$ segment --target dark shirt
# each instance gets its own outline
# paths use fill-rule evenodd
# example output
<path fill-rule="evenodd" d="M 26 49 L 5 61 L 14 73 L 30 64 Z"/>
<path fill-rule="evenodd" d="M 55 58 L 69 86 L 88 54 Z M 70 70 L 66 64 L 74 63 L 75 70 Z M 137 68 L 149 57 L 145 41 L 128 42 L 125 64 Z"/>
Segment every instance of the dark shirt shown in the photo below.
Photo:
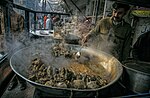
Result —
<path fill-rule="evenodd" d="M 99 20 L 95 28 L 90 31 L 91 33 L 100 34 L 102 35 L 100 36 L 105 42 L 105 40 L 109 40 L 114 43 L 113 44 L 111 51 L 110 49 L 111 54 L 115 57 L 120 61 L 122 61 L 126 60 L 129 56 L 130 51 L 131 47 L 131 35 L 132 29 L 130 25 L 131 24 L 129 24 L 123 20 L 122 21 L 121 23 L 114 25 L 112 19 L 112 17 L 106 17 L 106 18 Z"/>
<path fill-rule="evenodd" d="M 132 50 L 133 58 L 134 58 L 141 61 L 150 62 L 150 31 L 149 31 L 145 33 L 140 36 L 137 40 L 133 47 L 133 52 Z"/>

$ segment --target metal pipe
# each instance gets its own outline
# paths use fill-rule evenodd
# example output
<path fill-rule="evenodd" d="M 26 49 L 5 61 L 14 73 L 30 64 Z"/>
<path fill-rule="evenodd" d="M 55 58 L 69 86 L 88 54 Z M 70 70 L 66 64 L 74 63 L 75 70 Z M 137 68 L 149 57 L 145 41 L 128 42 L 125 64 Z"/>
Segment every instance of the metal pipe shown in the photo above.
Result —
<path fill-rule="evenodd" d="M 72 0 L 70 0 L 73 4 L 79 11 L 83 16 L 86 20 L 87 18 L 80 9 Z"/>
<path fill-rule="evenodd" d="M 33 13 L 41 13 L 48 14 L 52 14 L 65 15 L 71 15 L 68 13 L 63 13 L 51 12 L 38 11 L 35 11 L 24 7 L 16 4 L 13 4 L 13 7 L 18 9 L 25 10 L 26 10 Z"/>
<path fill-rule="evenodd" d="M 100 0 L 98 0 L 98 4 L 96 10 L 96 14 L 95 23 L 95 25 L 97 20 L 98 14 L 98 13 L 100 5 Z"/>
<path fill-rule="evenodd" d="M 29 32 L 29 28 L 30 30 L 29 25 L 29 12 L 27 11 L 25 11 L 25 28 L 26 26 L 25 30 L 28 32 Z"/>
<path fill-rule="evenodd" d="M 67 2 L 65 1 L 67 0 L 63 0 L 67 7 L 71 15 L 73 15 L 71 11 Z"/>
<path fill-rule="evenodd" d="M 34 33 L 36 29 L 36 13 L 34 13 Z"/>
<path fill-rule="evenodd" d="M 5 11 L 7 12 L 4 14 L 5 26 L 5 33 L 6 31 L 5 35 L 5 39 L 8 41 L 10 41 L 12 39 L 11 34 L 11 29 L 10 31 L 11 23 L 11 16 L 10 18 L 11 14 L 12 13 L 10 13 L 12 8 L 11 4 L 7 4 L 5 8 L 7 9 Z"/>
<path fill-rule="evenodd" d="M 105 17 L 106 11 L 107 0 L 105 0 L 105 2 L 103 14 L 103 19 Z"/>
<path fill-rule="evenodd" d="M 47 1 L 51 10 L 52 10 L 53 13 L 54 11 L 49 1 Z"/>

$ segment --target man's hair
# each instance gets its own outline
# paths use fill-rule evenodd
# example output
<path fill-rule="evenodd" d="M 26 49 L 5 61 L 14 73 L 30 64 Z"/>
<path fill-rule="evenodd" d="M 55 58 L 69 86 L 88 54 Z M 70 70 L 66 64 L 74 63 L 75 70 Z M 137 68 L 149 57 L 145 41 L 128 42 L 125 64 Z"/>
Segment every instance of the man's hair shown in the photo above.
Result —
<path fill-rule="evenodd" d="M 112 6 L 114 10 L 115 9 L 124 8 L 126 12 L 127 11 L 130 9 L 130 6 L 126 4 L 118 3 L 120 2 L 115 2 L 115 4 L 114 2 Z"/>

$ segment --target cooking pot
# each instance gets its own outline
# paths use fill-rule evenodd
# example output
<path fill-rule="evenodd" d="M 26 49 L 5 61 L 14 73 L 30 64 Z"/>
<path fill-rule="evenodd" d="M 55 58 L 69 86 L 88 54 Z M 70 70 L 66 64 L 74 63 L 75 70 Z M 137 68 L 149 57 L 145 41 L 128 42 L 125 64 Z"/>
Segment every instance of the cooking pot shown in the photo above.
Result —
<path fill-rule="evenodd" d="M 124 71 L 123 72 L 123 76 L 122 74 L 123 78 L 121 79 L 123 79 L 123 83 L 127 88 L 136 93 L 138 93 L 149 92 L 150 90 L 150 64 L 149 62 L 145 62 L 133 60 L 126 60 L 128 61 L 124 61 L 123 64 Z"/>
<path fill-rule="evenodd" d="M 69 33 L 69 34 L 66 35 L 65 38 L 64 38 L 66 43 L 71 44 L 79 44 L 80 38 L 80 37 L 74 34 Z"/>
<path fill-rule="evenodd" d="M 48 86 L 32 81 L 28 79 L 28 75 L 29 71 L 28 68 L 30 64 L 31 66 L 31 60 L 32 60 L 37 57 L 40 57 L 45 64 L 55 65 L 52 67 L 54 67 L 58 68 L 67 66 L 72 63 L 70 62 L 68 62 L 67 59 L 59 57 L 56 57 L 52 56 L 51 51 L 50 53 L 52 45 L 48 46 L 35 45 L 33 46 L 32 46 L 21 49 L 12 55 L 11 59 L 10 60 L 10 65 L 14 72 L 18 75 L 24 79 L 28 82 L 32 84 L 36 88 L 41 90 L 42 91 L 59 95 L 64 95 L 64 94 L 69 96 L 72 95 L 72 91 L 73 93 L 74 91 L 73 96 L 76 96 L 81 97 L 81 92 L 83 96 L 86 96 L 94 92 L 102 91 L 110 86 L 115 83 L 119 79 L 122 74 L 123 70 L 122 65 L 116 58 L 104 52 L 91 49 L 92 48 L 82 48 L 81 50 L 81 54 L 85 53 L 89 55 L 89 57 L 95 56 L 95 55 L 99 57 L 99 61 L 96 62 L 101 63 L 99 66 L 91 66 L 90 69 L 98 73 L 100 73 L 100 68 L 102 67 L 104 68 L 103 72 L 104 71 L 102 78 L 106 79 L 108 82 L 108 84 L 104 86 L 98 88 L 90 89 L 84 89 L 68 88 L 64 88 Z M 77 50 L 79 49 L 79 46 L 71 46 L 72 49 Z"/>

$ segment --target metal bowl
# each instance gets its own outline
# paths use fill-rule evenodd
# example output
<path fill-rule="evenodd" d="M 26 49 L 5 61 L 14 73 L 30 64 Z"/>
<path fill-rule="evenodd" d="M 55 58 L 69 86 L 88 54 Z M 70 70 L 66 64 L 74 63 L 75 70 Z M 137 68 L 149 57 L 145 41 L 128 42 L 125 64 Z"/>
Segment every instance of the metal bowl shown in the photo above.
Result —
<path fill-rule="evenodd" d="M 103 78 L 107 79 L 108 82 L 110 82 L 106 85 L 99 88 L 91 89 L 82 89 L 68 88 L 64 88 L 54 87 L 48 86 L 34 82 L 28 79 L 28 68 L 30 64 L 32 59 L 38 56 L 39 57 L 47 64 L 53 64 L 55 68 L 56 67 L 63 67 L 67 65 L 65 64 L 69 64 L 67 60 L 68 59 L 57 58 L 52 56 L 50 52 L 51 46 L 47 46 L 43 47 L 39 45 L 35 46 L 33 46 L 25 48 L 22 49 L 13 54 L 10 60 L 10 65 L 14 72 L 21 77 L 36 87 L 36 88 L 41 90 L 45 92 L 51 92 L 55 93 L 59 95 L 69 94 L 70 95 L 73 93 L 71 92 L 76 92 L 74 95 L 80 96 L 80 93 L 82 93 L 82 95 L 87 95 L 93 92 L 96 93 L 94 92 L 100 91 L 108 87 L 113 84 L 119 79 L 122 74 L 123 70 L 122 65 L 116 58 L 104 52 L 91 49 L 92 48 L 82 48 L 81 53 L 81 54 L 84 53 L 88 54 L 90 57 L 94 56 L 98 56 L 99 58 L 98 64 L 99 63 L 101 63 L 101 66 L 91 66 L 90 68 L 94 71 L 98 73 L 100 72 L 100 68 L 103 67 L 105 70 L 103 74 Z M 74 49 L 78 49 L 80 47 L 73 46 Z"/>
<path fill-rule="evenodd" d="M 150 90 L 150 63 L 148 62 L 139 61 L 133 60 L 129 60 L 122 62 L 124 63 L 123 65 L 124 71 L 122 77 L 123 75 L 123 83 L 127 88 L 136 93 L 142 93 L 149 92 Z"/>
<path fill-rule="evenodd" d="M 72 33 L 68 34 L 67 34 L 64 39 L 65 39 L 65 42 L 69 44 L 79 44 L 80 38 L 80 37 L 74 34 L 70 34 Z"/>

